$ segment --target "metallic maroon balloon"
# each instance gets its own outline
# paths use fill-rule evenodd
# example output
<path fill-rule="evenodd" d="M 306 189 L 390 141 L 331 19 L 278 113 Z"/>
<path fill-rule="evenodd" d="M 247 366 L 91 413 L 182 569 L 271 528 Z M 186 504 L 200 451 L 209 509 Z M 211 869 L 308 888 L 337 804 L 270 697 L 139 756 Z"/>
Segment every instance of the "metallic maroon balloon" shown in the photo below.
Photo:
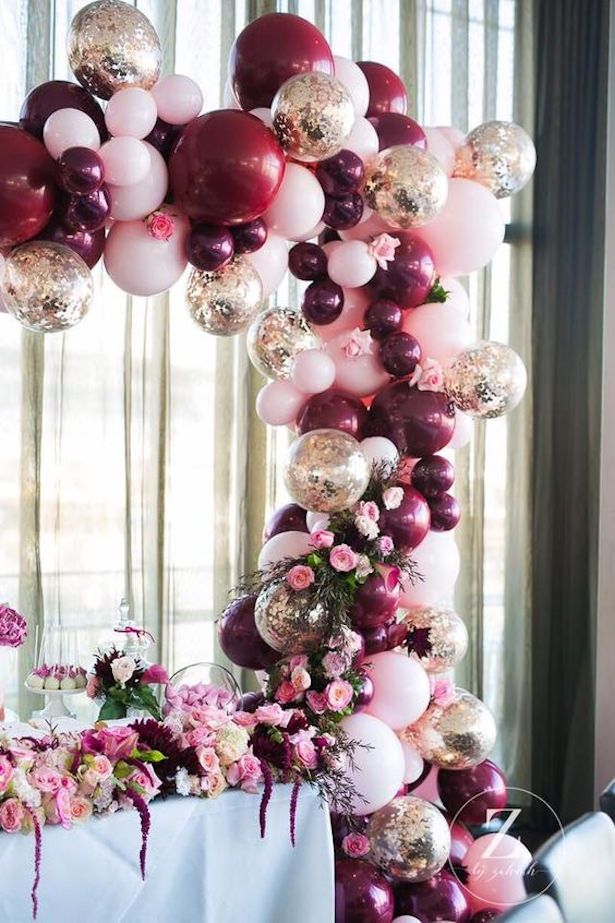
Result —
<path fill-rule="evenodd" d="M 325 206 L 322 218 L 323 222 L 329 227 L 338 230 L 346 230 L 355 226 L 359 223 L 363 215 L 364 205 L 362 197 L 359 193 L 356 192 L 347 194 L 342 197 L 336 197 L 325 195 Z"/>
<path fill-rule="evenodd" d="M 87 195 L 71 197 L 66 204 L 62 219 L 69 229 L 92 233 L 104 227 L 110 212 L 110 197 L 104 185 L 101 188 Z"/>
<path fill-rule="evenodd" d="M 246 112 L 226 109 L 214 111 L 196 118 L 184 128 L 169 160 L 170 183 L 175 203 L 191 219 L 208 223 L 232 225 L 243 224 L 261 216 L 272 203 L 283 179 L 286 161 L 282 150 L 273 133 L 260 119 Z"/>
<path fill-rule="evenodd" d="M 422 458 L 415 465 L 411 473 L 411 483 L 428 499 L 450 490 L 454 482 L 454 467 L 449 460 L 439 455 L 430 455 Z"/>
<path fill-rule="evenodd" d="M 405 641 L 408 634 L 408 625 L 403 622 L 394 622 L 387 626 L 387 643 L 388 649 L 393 649 L 401 645 Z"/>
<path fill-rule="evenodd" d="M 218 635 L 220 646 L 228 658 L 236 665 L 244 668 L 256 670 L 267 670 L 280 658 L 280 654 L 272 649 L 262 638 L 257 630 L 254 617 L 254 608 L 257 597 L 255 594 L 241 597 L 230 604 L 224 612 L 218 622 Z"/>
<path fill-rule="evenodd" d="M 465 855 L 474 838 L 471 833 L 465 825 L 459 822 L 454 820 L 453 816 L 444 810 L 440 810 L 448 825 L 451 837 L 451 844 L 448 861 L 445 867 L 450 870 L 451 865 L 453 867 L 462 865 L 464 860 Z"/>
<path fill-rule="evenodd" d="M 342 239 L 337 231 L 333 230 L 335 229 L 325 227 L 323 231 L 319 234 L 317 240 L 319 245 L 322 246 L 327 243 L 340 240 Z"/>
<path fill-rule="evenodd" d="M 389 624 L 384 624 L 372 629 L 365 629 L 361 631 L 365 644 L 365 656 L 368 657 L 373 654 L 389 650 L 388 627 L 394 623 L 394 617 L 391 617 Z"/>
<path fill-rule="evenodd" d="M 41 142 L 20 128 L 0 124 L 0 248 L 14 246 L 37 236 L 50 221 L 56 201 L 55 170 L 54 162 Z"/>
<path fill-rule="evenodd" d="M 284 532 L 291 531 L 309 532 L 306 522 L 306 510 L 294 503 L 288 503 L 275 511 L 269 519 L 265 527 L 263 534 L 263 542 L 267 541 L 274 536 Z"/>
<path fill-rule="evenodd" d="M 332 52 L 323 34 L 313 25 L 299 16 L 285 13 L 269 13 L 250 22 L 237 37 L 232 47 L 229 58 L 229 75 L 234 93 L 242 108 L 248 110 L 260 107 L 269 108 L 275 95 L 283 83 L 296 74 L 315 71 L 333 75 L 335 71 Z"/>
<path fill-rule="evenodd" d="M 378 299 L 371 304 L 366 311 L 364 317 L 365 326 L 369 329 L 375 339 L 381 340 L 391 334 L 400 330 L 402 325 L 403 315 L 400 306 L 395 302 L 389 299 Z"/>
<path fill-rule="evenodd" d="M 427 149 L 427 137 L 421 126 L 411 118 L 398 112 L 385 112 L 378 116 L 371 117 L 370 120 L 377 133 L 379 141 L 379 150 L 383 150 L 393 146 L 408 144 L 423 149 Z"/>
<path fill-rule="evenodd" d="M 336 320 L 342 312 L 344 301 L 344 296 L 342 288 L 327 277 L 313 282 L 309 285 L 304 294 L 302 304 L 302 310 L 305 317 L 310 323 L 317 325 L 327 325 Z"/>
<path fill-rule="evenodd" d="M 407 113 L 408 99 L 406 89 L 402 80 L 394 71 L 382 64 L 370 61 L 360 61 L 356 63 L 363 72 L 368 83 L 370 93 L 369 106 L 365 117 L 369 118 L 389 112 L 394 112 L 403 114 Z"/>
<path fill-rule="evenodd" d="M 489 923 L 501 916 L 501 912 L 499 910 L 487 908 L 478 912 L 472 916 L 470 923 Z"/>
<path fill-rule="evenodd" d="M 450 494 L 445 492 L 438 495 L 428 500 L 431 516 L 431 529 L 435 531 L 450 531 L 456 527 L 460 518 L 460 507 L 455 497 Z"/>
<path fill-rule="evenodd" d="M 430 528 L 430 512 L 426 499 L 415 489 L 407 485 L 400 485 L 404 495 L 400 505 L 395 509 L 382 509 L 379 522 L 381 533 L 392 538 L 396 548 L 403 551 L 411 551 L 422 542 Z"/>
<path fill-rule="evenodd" d="M 42 140 L 44 126 L 49 116 L 60 109 L 69 108 L 78 109 L 90 117 L 95 123 L 102 142 L 107 141 L 108 135 L 103 110 L 99 104 L 89 92 L 79 85 L 68 81 L 54 80 L 43 83 L 31 90 L 23 102 L 20 113 L 20 125 L 24 130 Z"/>
<path fill-rule="evenodd" d="M 394 382 L 379 391 L 372 402 L 364 435 L 377 435 L 386 437 L 393 441 L 402 456 L 417 458 L 436 453 L 447 445 L 453 434 L 455 417 L 453 406 L 443 392 L 421 391 L 414 387 L 409 387 L 407 382 Z"/>
<path fill-rule="evenodd" d="M 470 923 L 471 912 L 467 896 L 458 879 L 450 871 L 442 870 L 430 879 L 416 884 L 400 884 L 395 887 L 395 912 L 398 916 L 406 914 L 422 920 L 445 920 L 454 923 Z"/>
<path fill-rule="evenodd" d="M 319 245 L 308 242 L 300 242 L 291 248 L 289 255 L 289 271 L 297 278 L 304 281 L 313 281 L 321 279 L 327 275 L 327 256 L 325 252 Z"/>
<path fill-rule="evenodd" d="M 399 598 L 398 580 L 390 578 L 393 572 L 389 571 L 386 575 L 375 573 L 369 575 L 363 584 L 358 587 L 349 613 L 352 625 L 359 630 L 372 629 L 389 622 L 395 612 Z"/>
<path fill-rule="evenodd" d="M 433 286 L 435 278 L 435 270 L 432 252 L 426 244 L 416 236 L 409 232 L 396 231 L 395 235 L 400 241 L 400 245 L 396 248 L 394 260 L 388 262 L 386 271 L 379 267 L 369 285 L 378 297 L 390 298 L 404 308 L 414 307 L 425 302 Z"/>
<path fill-rule="evenodd" d="M 254 713 L 256 709 L 265 703 L 265 697 L 263 692 L 251 691 L 242 695 L 240 705 L 240 710 L 250 713 Z"/>
<path fill-rule="evenodd" d="M 165 161 L 168 161 L 174 146 L 182 131 L 182 126 L 172 125 L 163 120 L 158 118 L 151 132 L 144 140 L 150 144 L 161 154 Z"/>
<path fill-rule="evenodd" d="M 67 246 L 81 257 L 90 269 L 96 265 L 103 254 L 105 242 L 105 227 L 91 233 L 86 231 L 70 230 L 60 221 L 53 219 L 40 235 L 38 239 L 47 240 Z"/>
<path fill-rule="evenodd" d="M 339 859 L 335 864 L 335 923 L 392 923 L 394 915 L 394 899 L 392 886 L 374 866 L 364 861 L 347 859 Z"/>
<path fill-rule="evenodd" d="M 257 218 L 247 223 L 232 228 L 232 232 L 235 244 L 235 253 L 250 253 L 258 251 L 265 243 L 268 235 L 267 226 L 262 218 Z"/>
<path fill-rule="evenodd" d="M 233 236 L 229 229 L 221 225 L 215 225 L 200 223 L 193 227 L 186 241 L 186 254 L 190 263 L 198 269 L 205 271 L 215 272 L 229 263 L 234 254 L 234 241 Z"/>
<path fill-rule="evenodd" d="M 383 366 L 387 372 L 396 378 L 401 378 L 411 375 L 414 371 L 421 358 L 421 346 L 414 336 L 403 331 L 399 331 L 389 335 L 380 343 L 379 356 Z"/>
<path fill-rule="evenodd" d="M 337 389 L 332 389 L 311 396 L 306 402 L 299 413 L 296 423 L 298 432 L 302 434 L 318 429 L 336 429 L 347 433 L 357 439 L 361 439 L 364 425 L 367 418 L 367 411 L 360 399 Z"/>
<path fill-rule="evenodd" d="M 104 167 L 103 162 L 97 152 L 85 147 L 74 147 L 66 150 L 59 158 L 57 164 L 57 177 L 58 185 L 67 193 L 78 196 L 86 195 L 97 191 L 102 185 L 104 178 Z"/>
<path fill-rule="evenodd" d="M 365 171 L 363 161 L 358 155 L 351 151 L 343 149 L 328 159 L 321 161 L 316 170 L 316 176 L 326 194 L 335 197 L 341 197 L 351 193 L 359 191 L 363 180 Z"/>
<path fill-rule="evenodd" d="M 360 676 L 361 684 L 357 697 L 354 709 L 366 707 L 372 700 L 374 693 L 374 686 L 371 678 L 366 672 L 361 672 Z"/>
<path fill-rule="evenodd" d="M 440 770 L 437 781 L 438 789 L 442 802 L 449 813 L 465 824 L 482 824 L 486 822 L 488 809 L 500 810 L 505 808 L 508 800 L 507 783 L 506 777 L 500 768 L 490 760 L 486 760 L 476 766 L 462 770 Z"/>

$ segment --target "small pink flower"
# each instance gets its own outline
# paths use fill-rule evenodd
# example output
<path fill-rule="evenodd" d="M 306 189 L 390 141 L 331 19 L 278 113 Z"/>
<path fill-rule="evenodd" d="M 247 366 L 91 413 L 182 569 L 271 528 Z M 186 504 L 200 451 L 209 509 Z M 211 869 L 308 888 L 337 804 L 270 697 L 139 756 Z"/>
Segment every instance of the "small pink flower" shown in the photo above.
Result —
<path fill-rule="evenodd" d="M 307 735 L 302 735 L 300 739 L 294 744 L 294 755 L 299 763 L 308 769 L 315 769 L 318 764 L 318 757 L 316 749 L 311 739 Z"/>
<path fill-rule="evenodd" d="M 255 712 L 255 716 L 258 723 L 265 724 L 271 726 L 279 726 L 283 723 L 284 713 L 279 704 L 267 704 L 257 708 Z"/>
<path fill-rule="evenodd" d="M 91 676 L 88 680 L 86 686 L 86 695 L 91 699 L 96 699 L 99 695 L 101 691 L 101 682 L 97 676 Z"/>
<path fill-rule="evenodd" d="M 146 669 L 141 678 L 141 682 L 145 684 L 165 684 L 168 682 L 169 678 L 167 670 L 161 664 L 152 664 Z"/>
<path fill-rule="evenodd" d="M 440 679 L 434 681 L 432 692 L 432 698 L 435 704 L 440 707 L 445 708 L 451 704 L 456 698 L 455 688 L 452 680 L 448 678 Z"/>
<path fill-rule="evenodd" d="M 23 806 L 17 798 L 10 798 L 0 804 L 0 826 L 3 831 L 7 833 L 14 833 L 20 831 L 25 817 L 25 812 Z"/>
<path fill-rule="evenodd" d="M 317 549 L 324 549 L 332 547 L 335 540 L 335 536 L 333 532 L 324 529 L 320 529 L 312 532 L 310 542 Z"/>
<path fill-rule="evenodd" d="M 301 667 L 297 667 L 292 671 L 290 681 L 296 693 L 300 693 L 305 691 L 311 687 L 311 677 L 308 671 Z"/>
<path fill-rule="evenodd" d="M 379 521 L 380 513 L 378 505 L 373 501 L 361 501 L 357 504 L 356 511 L 357 515 L 363 516 L 375 522 Z"/>
<path fill-rule="evenodd" d="M 89 819 L 93 810 L 91 802 L 87 798 L 80 796 L 70 797 L 71 820 L 75 823 L 82 823 Z"/>
<path fill-rule="evenodd" d="M 348 667 L 348 660 L 337 652 L 333 651 L 329 651 L 322 659 L 322 666 L 327 676 L 332 679 L 337 679 Z"/>
<path fill-rule="evenodd" d="M 292 682 L 288 681 L 284 681 L 276 688 L 275 697 L 276 701 L 282 704 L 287 704 L 296 699 L 299 693 L 295 688 Z"/>
<path fill-rule="evenodd" d="M 3 755 L 0 755 L 0 794 L 6 791 L 13 775 L 14 771 L 11 763 L 7 757 Z"/>
<path fill-rule="evenodd" d="M 328 707 L 333 711 L 341 711 L 347 707 L 352 700 L 353 694 L 353 689 L 349 682 L 337 679 L 329 683 L 325 690 L 325 694 Z"/>
<path fill-rule="evenodd" d="M 61 775 L 58 771 L 43 765 L 34 768 L 30 774 L 29 779 L 32 785 L 41 792 L 46 793 L 55 793 L 61 788 Z"/>
<path fill-rule="evenodd" d="M 52 824 L 61 825 L 66 829 L 70 828 L 72 824 L 71 795 L 67 790 L 62 788 L 54 795 L 47 795 L 44 800 L 45 811 L 48 822 Z"/>
<path fill-rule="evenodd" d="M 362 330 L 357 327 L 350 332 L 347 336 L 340 341 L 340 348 L 346 358 L 352 359 L 373 354 L 373 342 L 370 330 Z"/>
<path fill-rule="evenodd" d="M 173 218 L 169 213 L 160 211 L 155 211 L 148 216 L 145 220 L 148 232 L 151 237 L 160 241 L 168 241 L 173 235 L 175 228 L 175 222 Z"/>
<path fill-rule="evenodd" d="M 370 849 L 370 843 L 368 837 L 362 834 L 353 831 L 342 839 L 342 849 L 346 855 L 352 858 L 358 858 L 367 854 Z"/>
<path fill-rule="evenodd" d="M 340 544 L 332 548 L 330 553 L 329 562 L 332 567 L 339 572 L 350 572 L 356 567 L 357 561 L 357 554 L 348 544 Z"/>
<path fill-rule="evenodd" d="M 376 261 L 379 267 L 386 271 L 388 267 L 387 263 L 395 259 L 395 251 L 400 245 L 400 240 L 386 233 L 382 233 L 375 237 L 368 246 L 368 252 Z"/>
<path fill-rule="evenodd" d="M 290 569 L 286 575 L 286 580 L 294 591 L 298 592 L 307 588 L 314 582 L 315 576 L 314 572 L 311 567 L 304 565 L 295 565 Z"/>
<path fill-rule="evenodd" d="M 373 572 L 373 568 L 369 559 L 368 555 L 360 555 L 357 563 L 356 572 L 357 577 L 360 578 L 366 577 Z"/>
<path fill-rule="evenodd" d="M 161 781 L 156 775 L 153 769 L 146 763 L 142 768 L 136 767 L 128 780 L 131 786 L 135 786 L 141 795 L 148 800 L 156 796 L 161 786 Z"/>
<path fill-rule="evenodd" d="M 356 515 L 353 521 L 358 532 L 365 537 L 371 540 L 375 539 L 379 533 L 379 528 L 377 523 L 372 519 L 365 516 Z"/>
<path fill-rule="evenodd" d="M 398 509 L 404 498 L 404 492 L 402 487 L 398 486 L 394 486 L 386 489 L 383 493 L 383 502 L 387 510 L 391 510 Z"/>
<path fill-rule="evenodd" d="M 211 773 L 219 771 L 219 760 L 214 749 L 210 747 L 198 747 L 196 753 L 199 764 L 205 773 Z"/>
<path fill-rule="evenodd" d="M 320 715 L 327 711 L 328 706 L 326 697 L 324 693 L 317 692 L 312 690 L 307 692 L 306 697 L 307 702 L 311 710 L 316 714 Z"/>
<path fill-rule="evenodd" d="M 377 539 L 377 546 L 380 553 L 384 556 L 390 555 L 394 549 L 394 544 L 392 539 L 388 536 L 382 536 Z"/>
<path fill-rule="evenodd" d="M 418 390 L 425 391 L 441 392 L 444 388 L 444 377 L 441 365 L 434 359 L 427 358 L 422 366 L 417 364 L 412 376 L 408 383 L 411 386 L 416 386 Z"/>
<path fill-rule="evenodd" d="M 309 664 L 309 660 L 306 654 L 300 654 L 298 655 L 293 655 L 290 659 L 289 663 L 289 667 L 291 672 L 298 668 L 307 668 Z"/>

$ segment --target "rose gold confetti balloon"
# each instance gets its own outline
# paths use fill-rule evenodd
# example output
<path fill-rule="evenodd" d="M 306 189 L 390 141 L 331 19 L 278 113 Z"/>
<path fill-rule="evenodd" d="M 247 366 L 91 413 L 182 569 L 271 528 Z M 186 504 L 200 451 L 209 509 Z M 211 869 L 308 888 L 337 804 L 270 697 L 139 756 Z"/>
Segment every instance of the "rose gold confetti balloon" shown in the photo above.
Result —
<path fill-rule="evenodd" d="M 493 747 L 496 737 L 495 721 L 487 706 L 467 691 L 457 688 L 455 692 L 455 697 L 449 705 L 441 706 L 433 702 L 419 720 L 402 731 L 400 736 L 403 741 L 413 746 L 424 759 L 440 768 L 458 770 L 472 767 L 486 759 Z"/>
<path fill-rule="evenodd" d="M 524 394 L 527 383 L 527 374 L 523 362 L 516 352 L 508 346 L 494 341 L 482 341 L 467 348 L 458 354 L 445 371 L 445 392 L 458 409 L 473 417 L 482 418 L 494 418 L 510 412 L 517 406 Z"/>
<path fill-rule="evenodd" d="M 261 306 L 262 292 L 262 282 L 256 270 L 245 256 L 237 256 L 226 266 L 217 272 L 209 272 L 193 268 L 188 277 L 186 299 L 189 312 L 197 324 L 208 333 L 221 336 L 228 336 L 246 329 Z"/>
<path fill-rule="evenodd" d="M 485 186 L 498 198 L 508 197 L 524 187 L 534 172 L 536 160 L 536 151 L 532 140 L 525 130 L 515 123 L 502 121 L 490 121 L 479 126 L 468 134 L 463 145 L 457 150 L 454 175 L 473 180 Z"/>
<path fill-rule="evenodd" d="M 434 673 L 450 670 L 462 659 L 467 649 L 468 641 L 468 633 L 464 622 L 453 610 L 434 607 L 422 607 L 409 610 L 403 621 L 409 628 L 409 654 L 420 662 L 426 671 Z"/>
<path fill-rule="evenodd" d="M 366 204 L 393 228 L 407 229 L 428 224 L 442 209 L 446 202 L 448 187 L 447 177 L 435 157 L 427 152 L 411 145 L 399 145 L 384 150 L 372 161 L 367 172 L 364 190 Z"/>
<path fill-rule="evenodd" d="M 351 132 L 355 119 L 355 110 L 349 93 L 341 82 L 334 77 L 319 71 L 296 75 L 285 82 L 279 90 L 272 103 L 273 126 L 281 145 L 287 153 L 299 160 L 320 160 L 330 157 L 342 148 L 344 141 Z"/>
<path fill-rule="evenodd" d="M 409 795 L 395 797 L 389 804 L 377 811 L 371 816 L 367 832 L 370 843 L 369 861 L 381 868 L 394 882 L 421 882 L 430 878 L 442 868 L 448 859 L 451 841 L 448 823 L 439 809 L 432 804 L 416 796 Z"/>
<path fill-rule="evenodd" d="M 309 592 L 293 590 L 285 580 L 273 582 L 263 589 L 256 600 L 255 609 L 255 621 L 258 632 L 269 646 L 283 654 L 300 653 L 321 642 L 330 633 L 331 619 L 323 605 L 315 600 Z"/>
<path fill-rule="evenodd" d="M 317 348 L 318 342 L 300 311 L 286 307 L 272 306 L 260 313 L 251 325 L 247 334 L 247 348 L 251 362 L 265 377 L 277 379 L 290 378 L 294 360 L 304 350 Z"/>
<path fill-rule="evenodd" d="M 339 430 L 331 429 L 316 429 L 300 436 L 291 446 L 285 473 L 285 483 L 291 498 L 302 507 L 315 512 L 335 512 L 352 506 L 361 498 L 368 485 L 372 466 L 355 438 Z"/>

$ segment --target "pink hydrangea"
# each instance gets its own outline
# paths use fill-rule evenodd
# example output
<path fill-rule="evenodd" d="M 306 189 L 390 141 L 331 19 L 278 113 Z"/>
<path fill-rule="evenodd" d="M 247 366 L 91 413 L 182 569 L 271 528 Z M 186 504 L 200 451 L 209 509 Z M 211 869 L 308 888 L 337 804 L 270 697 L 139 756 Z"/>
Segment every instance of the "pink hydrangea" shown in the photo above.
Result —
<path fill-rule="evenodd" d="M 368 252 L 376 261 L 379 267 L 384 270 L 388 270 L 388 262 L 393 261 L 395 257 L 395 251 L 400 245 L 400 240 L 386 233 L 381 233 L 372 239 L 371 243 L 368 246 Z"/>
<path fill-rule="evenodd" d="M 329 562 L 332 567 L 339 572 L 349 572 L 355 569 L 357 562 L 357 553 L 348 545 L 343 543 L 333 547 L 330 553 Z"/>
<path fill-rule="evenodd" d="M 328 707 L 331 711 L 341 711 L 347 707 L 351 703 L 353 695 L 353 688 L 347 681 L 338 679 L 328 684 L 325 690 L 325 695 Z"/>
<path fill-rule="evenodd" d="M 335 540 L 335 536 L 333 532 L 323 529 L 315 530 L 311 535 L 310 543 L 317 549 L 324 549 L 332 547 Z"/>
<path fill-rule="evenodd" d="M 24 642 L 27 636 L 27 624 L 24 618 L 18 613 L 6 605 L 0 605 L 0 646 L 6 646 L 14 648 L 21 646 Z"/>
<path fill-rule="evenodd" d="M 370 843 L 368 837 L 355 831 L 346 835 L 342 840 L 342 849 L 346 855 L 352 858 L 358 858 L 367 854 L 370 849 Z"/>
<path fill-rule="evenodd" d="M 293 590 L 298 592 L 303 590 L 310 586 L 315 581 L 315 574 L 311 567 L 304 565 L 295 565 L 290 569 L 286 575 L 286 580 Z"/>

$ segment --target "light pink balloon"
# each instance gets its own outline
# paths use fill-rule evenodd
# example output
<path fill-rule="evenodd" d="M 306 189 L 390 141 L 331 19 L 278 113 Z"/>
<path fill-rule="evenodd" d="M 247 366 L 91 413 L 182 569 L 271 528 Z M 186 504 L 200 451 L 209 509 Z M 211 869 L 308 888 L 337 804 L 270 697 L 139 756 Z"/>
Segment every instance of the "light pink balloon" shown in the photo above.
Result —
<path fill-rule="evenodd" d="M 353 756 L 354 766 L 347 766 L 346 773 L 352 784 L 355 793 L 352 799 L 352 813 L 360 816 L 374 812 L 389 802 L 401 788 L 405 765 L 404 757 L 400 742 L 393 731 L 381 720 L 365 713 L 357 713 L 343 719 L 340 726 L 351 739 L 364 746 L 358 746 Z"/>
<path fill-rule="evenodd" d="M 366 709 L 367 713 L 377 717 L 394 730 L 400 730 L 415 722 L 427 709 L 430 698 L 430 687 L 428 675 L 419 663 L 405 654 L 389 651 L 370 655 L 364 666 L 374 685 L 374 694 Z"/>
<path fill-rule="evenodd" d="M 412 586 L 407 578 L 402 577 L 402 592 L 400 598 L 400 607 L 411 608 L 415 606 L 431 606 L 438 602 L 449 602 L 460 568 L 460 560 L 458 548 L 451 532 L 443 532 L 429 531 L 425 538 L 412 554 L 416 568 L 423 578 Z"/>
<path fill-rule="evenodd" d="M 503 911 L 524 900 L 527 896 L 523 881 L 523 874 L 532 861 L 532 855 L 524 844 L 513 836 L 498 833 L 481 836 L 471 844 L 464 858 L 464 865 L 470 876 L 466 887 L 473 912 L 487 908 L 492 908 Z"/>
<path fill-rule="evenodd" d="M 429 224 L 416 229 L 416 233 L 426 242 L 432 251 L 437 272 L 441 276 L 456 276 L 468 274 L 485 266 L 492 258 L 504 238 L 505 223 L 498 201 L 487 188 L 471 180 L 460 178 L 449 179 L 448 199 L 444 208 Z"/>
<path fill-rule="evenodd" d="M 393 442 L 385 437 L 375 436 L 373 437 L 367 437 L 360 442 L 361 449 L 368 459 L 373 464 L 381 464 L 386 463 L 394 468 L 399 462 L 399 452 Z"/>
<path fill-rule="evenodd" d="M 150 235 L 146 222 L 139 220 L 127 222 L 115 222 L 110 231 L 105 244 L 104 259 L 106 270 L 116 285 L 129 294 L 140 296 L 149 296 L 168 290 L 181 276 L 187 264 L 187 258 L 185 254 L 185 244 L 190 228 L 189 219 L 173 212 L 174 231 L 169 240 L 158 240 Z"/>
<path fill-rule="evenodd" d="M 347 230 L 343 230 L 338 232 L 344 241 L 356 240 L 369 241 L 374 237 L 384 232 L 387 232 L 394 236 L 396 232 L 391 229 L 376 213 L 372 212 L 366 220 Z"/>
<path fill-rule="evenodd" d="M 288 424 L 295 421 L 300 409 L 306 400 L 306 396 L 302 393 L 288 380 L 278 380 L 269 383 L 263 387 L 256 397 L 256 411 L 260 419 L 267 424 L 275 426 Z"/>
<path fill-rule="evenodd" d="M 405 764 L 404 776 L 403 780 L 404 784 L 409 784 L 415 782 L 420 776 L 424 769 L 424 762 L 422 758 L 418 753 L 415 748 L 402 740 L 401 743 L 404 754 Z"/>
<path fill-rule="evenodd" d="M 451 277 L 440 277 L 440 283 L 443 289 L 448 292 L 446 304 L 455 307 L 466 320 L 470 313 L 470 304 L 468 295 L 465 289 L 458 279 Z"/>
<path fill-rule="evenodd" d="M 416 338 L 421 346 L 423 361 L 427 358 L 435 359 L 443 366 L 447 366 L 453 358 L 475 339 L 473 332 L 467 321 L 456 308 L 446 303 L 425 303 L 404 313 L 402 329 Z"/>
<path fill-rule="evenodd" d="M 370 254 L 368 244 L 360 240 L 346 241 L 329 256 L 327 269 L 329 278 L 340 286 L 350 288 L 360 287 L 368 283 L 373 277 L 378 267 L 375 258 Z"/>
<path fill-rule="evenodd" d="M 152 146 L 146 142 L 140 142 L 147 147 L 150 158 L 150 167 L 145 177 L 138 183 L 132 186 L 108 186 L 111 199 L 111 205 L 110 214 L 113 219 L 123 221 L 133 220 L 145 217 L 157 209 L 165 199 L 168 186 L 168 172 L 163 156 Z"/>
<path fill-rule="evenodd" d="M 329 526 L 330 518 L 327 514 L 319 512 L 308 511 L 306 514 L 306 523 L 311 533 L 319 530 L 327 530 Z"/>
<path fill-rule="evenodd" d="M 315 228 L 323 214 L 325 202 L 324 193 L 320 184 L 312 172 L 305 167 L 288 162 L 282 183 L 273 203 L 263 216 L 268 228 L 274 233 L 287 238 L 297 238 Z"/>
<path fill-rule="evenodd" d="M 304 532 L 294 531 L 287 531 L 274 536 L 267 541 L 261 550 L 258 560 L 258 566 L 259 570 L 275 564 L 286 558 L 299 558 L 314 550 L 310 535 Z"/>
<path fill-rule="evenodd" d="M 349 341 L 352 336 L 352 331 L 346 331 L 327 341 L 326 350 L 335 363 L 336 371 L 335 386 L 349 393 L 359 397 L 372 395 L 390 381 L 390 376 L 383 367 L 379 359 L 377 343 L 373 340 L 373 353 L 354 357 L 350 355 Z"/>
<path fill-rule="evenodd" d="M 464 144 L 466 136 L 462 130 L 453 126 L 438 126 L 440 132 L 449 142 L 455 151 Z"/>
<path fill-rule="evenodd" d="M 132 137 L 114 137 L 100 147 L 100 155 L 104 165 L 105 179 L 109 184 L 116 186 L 133 186 L 141 182 L 146 176 L 150 169 L 151 163 L 148 147 L 143 141 Z"/>
<path fill-rule="evenodd" d="M 325 343 L 335 338 L 341 333 L 350 331 L 355 328 L 363 328 L 365 311 L 372 300 L 364 289 L 356 288 L 352 289 L 344 289 L 344 304 L 341 315 L 333 323 L 317 326 L 318 334 Z"/>
<path fill-rule="evenodd" d="M 327 353 L 319 349 L 307 349 L 297 355 L 294 361 L 291 378 L 293 383 L 298 390 L 306 394 L 313 394 L 320 393 L 330 388 L 335 379 L 336 369 L 335 364 Z"/>
<path fill-rule="evenodd" d="M 319 221 L 316 226 L 312 228 L 301 235 L 291 238 L 294 242 L 300 242 L 312 240 L 318 237 L 319 234 L 325 229 L 325 225 L 323 221 Z"/>
<path fill-rule="evenodd" d="M 366 77 L 359 67 L 352 61 L 342 56 L 334 55 L 335 71 L 335 76 L 347 89 L 351 97 L 357 117 L 364 117 L 367 111 L 369 104 L 369 86 Z"/>
<path fill-rule="evenodd" d="M 343 240 L 331 240 L 321 246 L 323 250 L 328 257 L 337 249 L 343 244 Z"/>
<path fill-rule="evenodd" d="M 437 127 L 424 127 L 427 140 L 427 150 L 437 159 L 445 173 L 450 177 L 454 171 L 455 163 L 455 149 L 446 135 Z"/>
<path fill-rule="evenodd" d="M 105 113 L 105 122 L 110 133 L 114 136 L 128 136 L 139 139 L 145 138 L 152 130 L 156 122 L 158 113 L 154 96 L 148 91 L 138 87 L 127 87 L 116 92 L 109 101 Z"/>
<path fill-rule="evenodd" d="M 43 130 L 43 140 L 49 154 L 55 159 L 59 158 L 67 149 L 78 146 L 96 150 L 100 149 L 100 136 L 95 122 L 87 115 L 79 110 L 71 108 L 65 108 L 53 112 L 46 121 Z"/>
<path fill-rule="evenodd" d="M 373 125 L 365 118 L 361 117 L 357 117 L 350 133 L 344 142 L 344 149 L 350 150 L 356 154 L 367 164 L 378 153 L 379 147 L 379 142 L 377 133 Z"/>
<path fill-rule="evenodd" d="M 255 116 L 261 120 L 267 127 L 272 128 L 273 126 L 273 119 L 270 108 L 258 107 L 249 111 Z"/>
<path fill-rule="evenodd" d="M 263 289 L 263 297 L 269 296 L 280 284 L 288 268 L 288 247 L 283 237 L 269 233 L 264 245 L 258 250 L 245 256 L 256 270 L 261 278 Z"/>
<path fill-rule="evenodd" d="M 455 418 L 455 426 L 452 437 L 448 444 L 447 448 L 458 449 L 463 447 L 469 443 L 472 437 L 474 422 L 472 418 L 460 411 L 456 409 Z"/>
<path fill-rule="evenodd" d="M 188 76 L 172 74 L 163 77 L 155 84 L 151 91 L 156 103 L 158 116 L 165 121 L 173 125 L 185 125 L 200 114 L 203 104 L 203 95 L 197 83 Z"/>
<path fill-rule="evenodd" d="M 416 917 L 404 914 L 393 919 L 392 923 L 422 923 Z"/>
<path fill-rule="evenodd" d="M 434 804 L 441 804 L 437 786 L 437 781 L 439 769 L 433 765 L 426 777 L 417 787 L 412 790 L 412 795 L 423 799 Z"/>

